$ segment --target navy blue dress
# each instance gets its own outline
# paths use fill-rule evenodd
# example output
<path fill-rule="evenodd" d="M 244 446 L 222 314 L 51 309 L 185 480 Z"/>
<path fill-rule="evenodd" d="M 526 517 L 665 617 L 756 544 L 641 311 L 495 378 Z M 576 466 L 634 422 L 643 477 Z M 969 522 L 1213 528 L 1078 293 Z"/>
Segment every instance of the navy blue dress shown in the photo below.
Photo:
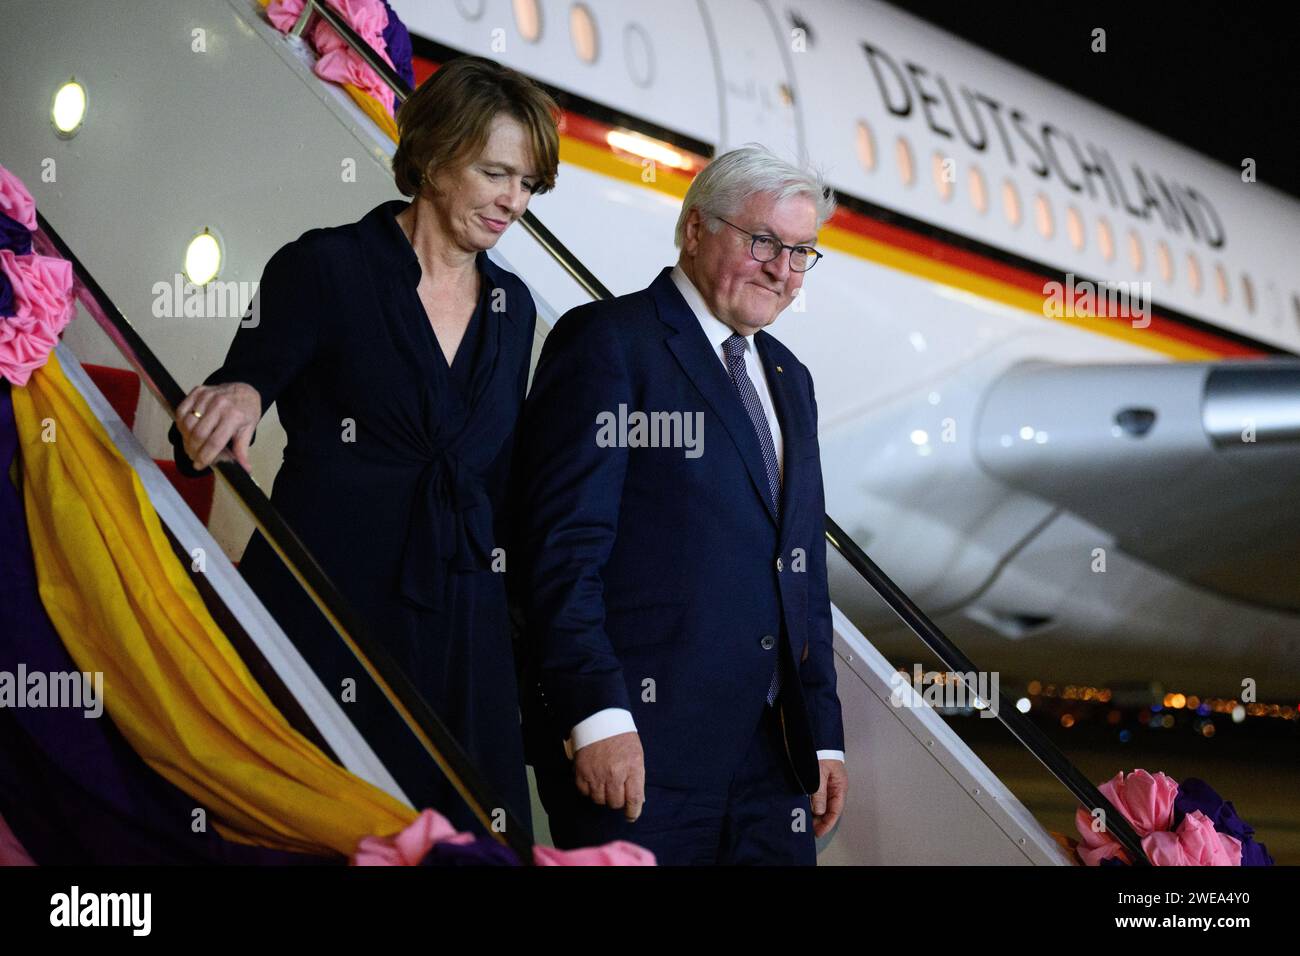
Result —
<path fill-rule="evenodd" d="M 355 224 L 309 231 L 270 258 L 259 287 L 260 313 L 237 333 L 224 364 L 206 383 L 244 381 L 260 391 L 263 411 L 276 401 L 288 441 L 270 499 L 462 745 L 510 810 L 527 824 L 529 809 L 510 628 L 499 549 L 507 540 L 505 503 L 515 427 L 524 399 L 536 319 L 535 305 L 524 283 L 480 253 L 475 262 L 481 278 L 479 302 L 452 363 L 448 365 L 416 291 L 421 272 L 415 252 L 394 218 L 409 204 L 398 200 L 381 204 Z M 470 814 L 258 532 L 253 533 L 239 568 L 333 693 L 339 694 L 347 677 L 356 680 L 357 700 L 343 705 L 418 808 L 433 806 L 464 830 L 476 827 Z M 173 426 L 178 466 L 194 474 Z"/>

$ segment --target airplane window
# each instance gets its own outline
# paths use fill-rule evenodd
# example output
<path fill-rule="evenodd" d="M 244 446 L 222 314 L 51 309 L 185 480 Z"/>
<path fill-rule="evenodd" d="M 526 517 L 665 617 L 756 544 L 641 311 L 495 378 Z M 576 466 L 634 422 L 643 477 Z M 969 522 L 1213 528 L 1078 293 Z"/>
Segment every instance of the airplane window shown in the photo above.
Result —
<path fill-rule="evenodd" d="M 1291 301 L 1295 318 L 1298 326 L 1300 326 L 1300 294 L 1292 293 L 1291 297 Z"/>
<path fill-rule="evenodd" d="M 859 120 L 857 124 L 856 137 L 856 147 L 858 160 L 865 171 L 874 171 L 876 158 L 874 139 L 869 126 L 865 120 Z"/>
<path fill-rule="evenodd" d="M 910 145 L 906 137 L 900 136 L 897 141 L 896 148 L 896 159 L 899 169 L 900 178 L 904 186 L 913 186 L 914 178 L 914 164 Z"/>
<path fill-rule="evenodd" d="M 526 42 L 534 43 L 539 40 L 542 29 L 541 10 L 538 0 L 512 0 L 513 13 L 516 27 L 520 35 Z"/>
<path fill-rule="evenodd" d="M 968 175 L 968 184 L 972 205 L 982 215 L 987 212 L 988 204 L 987 190 L 983 174 L 977 166 L 971 165 Z"/>
<path fill-rule="evenodd" d="M 1097 222 L 1098 246 L 1105 260 L 1110 263 L 1115 258 L 1115 247 L 1113 234 L 1108 220 L 1104 217 L 1099 217 Z"/>
<path fill-rule="evenodd" d="M 1084 228 L 1081 216 L 1076 207 L 1069 205 L 1066 211 L 1066 220 L 1067 234 L 1074 250 L 1082 250 L 1085 243 Z"/>
<path fill-rule="evenodd" d="M 1199 262 L 1194 253 L 1189 252 L 1187 258 L 1187 264 L 1188 276 L 1192 289 L 1193 293 L 1199 295 L 1202 289 L 1202 277 Z"/>
<path fill-rule="evenodd" d="M 1048 199 L 1044 193 L 1040 191 L 1036 196 L 1034 202 L 1035 224 L 1038 231 L 1046 239 L 1052 238 L 1054 231 L 1054 224 L 1051 206 Z"/>
<path fill-rule="evenodd" d="M 955 161 L 950 157 L 945 157 L 941 152 L 935 152 L 932 161 L 932 172 L 935 185 L 941 201 L 950 201 L 953 191 L 953 182 L 947 171 L 951 162 L 955 167 Z"/>
<path fill-rule="evenodd" d="M 1130 230 L 1128 237 L 1128 248 L 1130 264 L 1135 272 L 1139 273 L 1143 270 L 1144 262 L 1144 253 L 1140 238 L 1135 230 Z"/>
<path fill-rule="evenodd" d="M 625 26 L 624 35 L 625 59 L 630 78 L 639 86 L 647 88 L 652 84 L 654 75 L 654 60 L 649 36 L 643 27 L 635 23 L 630 23 Z"/>
<path fill-rule="evenodd" d="M 1226 304 L 1229 299 L 1229 285 L 1225 269 L 1221 263 L 1216 263 L 1215 268 L 1215 277 L 1216 291 L 1220 302 Z"/>
<path fill-rule="evenodd" d="M 1156 256 L 1158 269 L 1160 276 L 1164 281 L 1168 282 L 1172 281 L 1173 273 L 1172 259 L 1167 245 L 1162 239 L 1156 243 Z"/>
<path fill-rule="evenodd" d="M 1243 295 L 1248 312 L 1253 315 L 1256 309 L 1255 295 L 1252 281 L 1247 274 L 1243 273 L 1242 278 L 1242 285 Z"/>
<path fill-rule="evenodd" d="M 1002 193 L 1002 203 L 1005 217 L 1012 227 L 1019 227 L 1021 220 L 1021 207 L 1018 192 L 1013 182 L 1009 178 L 1003 182 Z"/>
<path fill-rule="evenodd" d="M 481 17 L 484 11 L 484 0 L 456 0 L 455 4 L 462 17 L 469 21 L 476 21 Z"/>
<path fill-rule="evenodd" d="M 598 54 L 598 36 L 594 18 L 589 8 L 584 3 L 575 3 L 570 10 L 570 30 L 572 42 L 579 58 L 587 63 L 594 63 Z"/>

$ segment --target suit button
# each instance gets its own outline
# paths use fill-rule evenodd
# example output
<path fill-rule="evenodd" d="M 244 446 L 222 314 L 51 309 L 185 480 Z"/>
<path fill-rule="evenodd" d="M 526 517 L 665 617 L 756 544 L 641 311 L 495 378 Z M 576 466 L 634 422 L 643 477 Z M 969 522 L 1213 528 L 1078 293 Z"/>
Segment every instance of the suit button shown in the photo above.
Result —
<path fill-rule="evenodd" d="M 771 650 L 776 646 L 776 641 L 774 637 L 770 635 L 764 635 L 760 641 L 761 647 L 765 650 Z"/>
<path fill-rule="evenodd" d="M 779 572 L 783 571 L 783 563 L 782 559 L 778 557 L 776 561 L 776 570 Z"/>

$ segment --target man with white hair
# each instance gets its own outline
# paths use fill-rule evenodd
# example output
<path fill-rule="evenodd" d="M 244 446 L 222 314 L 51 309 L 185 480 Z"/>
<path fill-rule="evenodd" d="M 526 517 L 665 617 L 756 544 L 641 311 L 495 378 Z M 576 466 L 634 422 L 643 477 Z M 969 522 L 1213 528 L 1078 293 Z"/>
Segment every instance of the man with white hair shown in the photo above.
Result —
<path fill-rule="evenodd" d="M 815 839 L 834 826 L 845 800 L 844 742 L 834 668 L 815 397 L 810 372 L 765 329 L 791 304 L 818 258 L 815 238 L 835 204 L 820 178 L 754 145 L 720 155 L 696 177 L 686 195 L 675 234 L 681 257 L 645 290 L 573 309 L 560 320 L 545 343 L 518 438 L 516 499 L 519 545 L 511 556 L 512 585 L 524 610 L 525 737 L 556 846 L 573 848 L 624 838 L 649 848 L 663 864 L 815 864 Z"/>

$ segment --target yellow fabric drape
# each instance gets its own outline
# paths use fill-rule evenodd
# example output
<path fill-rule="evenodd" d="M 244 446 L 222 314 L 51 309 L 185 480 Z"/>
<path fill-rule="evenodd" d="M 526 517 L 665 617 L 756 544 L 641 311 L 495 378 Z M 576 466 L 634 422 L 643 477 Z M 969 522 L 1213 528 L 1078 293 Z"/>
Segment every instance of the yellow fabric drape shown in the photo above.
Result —
<path fill-rule="evenodd" d="M 321 854 L 351 854 L 362 836 L 394 834 L 414 821 L 416 812 L 336 764 L 288 724 L 255 681 L 209 613 L 187 573 L 176 558 L 139 479 L 51 354 L 48 365 L 34 373 L 26 387 L 11 390 L 21 452 L 24 498 L 42 602 L 78 668 L 104 674 L 104 708 L 129 742 L 151 767 L 196 800 L 222 835 L 262 846 Z"/>

